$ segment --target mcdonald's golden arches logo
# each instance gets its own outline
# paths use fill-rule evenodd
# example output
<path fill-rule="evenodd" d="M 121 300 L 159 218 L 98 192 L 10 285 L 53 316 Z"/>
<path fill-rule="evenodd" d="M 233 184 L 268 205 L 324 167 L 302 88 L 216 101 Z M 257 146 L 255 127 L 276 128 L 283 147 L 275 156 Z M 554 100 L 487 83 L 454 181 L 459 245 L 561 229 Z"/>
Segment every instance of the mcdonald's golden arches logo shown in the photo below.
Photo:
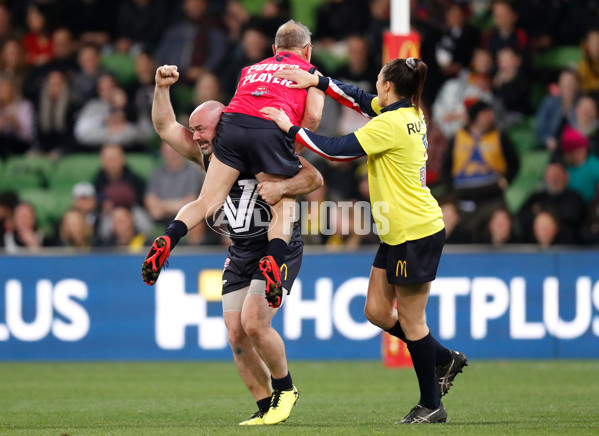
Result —
<path fill-rule="evenodd" d="M 403 260 L 404 261 L 400 260 L 397 262 L 396 271 L 396 276 L 398 277 L 402 276 L 407 279 L 407 261 Z"/>

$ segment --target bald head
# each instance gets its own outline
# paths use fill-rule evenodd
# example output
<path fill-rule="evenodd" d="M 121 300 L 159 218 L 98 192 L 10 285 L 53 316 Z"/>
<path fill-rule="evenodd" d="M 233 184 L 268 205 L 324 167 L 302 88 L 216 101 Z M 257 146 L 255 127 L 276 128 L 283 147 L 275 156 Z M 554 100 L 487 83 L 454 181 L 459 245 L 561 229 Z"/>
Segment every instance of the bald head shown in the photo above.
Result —
<path fill-rule="evenodd" d="M 306 47 L 311 41 L 311 33 L 307 26 L 299 22 L 292 20 L 290 20 L 279 27 L 275 36 L 275 48 L 277 51 L 286 50 L 300 50 Z"/>
<path fill-rule="evenodd" d="M 220 119 L 221 115 L 225 108 L 225 105 L 217 101 L 211 100 L 203 103 L 196 108 L 191 114 L 189 120 L 190 128 L 193 132 L 193 138 L 199 145 L 203 155 L 208 155 L 212 153 L 212 141 L 215 135 L 217 125 Z"/>

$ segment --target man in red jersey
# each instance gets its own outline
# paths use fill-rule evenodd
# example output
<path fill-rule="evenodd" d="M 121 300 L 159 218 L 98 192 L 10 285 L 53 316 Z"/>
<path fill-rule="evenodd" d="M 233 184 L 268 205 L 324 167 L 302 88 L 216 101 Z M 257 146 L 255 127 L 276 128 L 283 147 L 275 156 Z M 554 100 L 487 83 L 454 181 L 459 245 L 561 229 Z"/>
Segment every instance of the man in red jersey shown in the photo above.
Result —
<path fill-rule="evenodd" d="M 301 167 L 293 141 L 283 134 L 275 123 L 263 117 L 259 109 L 268 106 L 280 107 L 291 118 L 310 130 L 316 130 L 320 121 L 325 95 L 317 89 L 299 90 L 289 88 L 292 82 L 276 78 L 271 74 L 287 65 L 315 73 L 315 69 L 309 62 L 311 54 L 310 30 L 302 24 L 291 20 L 280 27 L 275 37 L 273 48 L 274 56 L 243 69 L 236 93 L 219 122 L 213 142 L 213 153 L 201 193 L 197 200 L 184 206 L 162 236 L 156 239 L 142 266 L 142 277 L 147 284 L 154 285 L 170 251 L 185 234 L 222 205 L 235 182 L 242 173 L 252 173 L 259 182 L 276 181 L 291 177 L 298 173 Z M 269 241 L 265 255 L 258 264 L 266 281 L 265 304 L 278 309 L 283 297 L 280 269 L 286 255 L 293 225 L 294 197 L 283 197 L 278 203 L 271 205 L 273 218 L 268 229 Z M 299 395 L 285 365 L 272 365 L 271 372 L 273 393 L 270 408 L 264 418 L 266 424 L 275 424 L 287 419 Z M 264 352 L 280 349 L 277 342 L 281 340 L 273 335 L 272 340 L 265 338 Z M 286 362 L 284 354 L 271 360 Z M 177 78 L 178 72 L 173 68 L 167 70 Z"/>

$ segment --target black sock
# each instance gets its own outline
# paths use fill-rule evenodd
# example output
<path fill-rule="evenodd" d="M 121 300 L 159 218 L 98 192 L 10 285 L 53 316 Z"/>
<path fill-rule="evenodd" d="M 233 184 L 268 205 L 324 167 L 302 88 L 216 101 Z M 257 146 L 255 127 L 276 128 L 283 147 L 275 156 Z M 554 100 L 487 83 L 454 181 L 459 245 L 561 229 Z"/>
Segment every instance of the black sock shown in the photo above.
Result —
<path fill-rule="evenodd" d="M 396 337 L 405 342 L 406 342 L 406 337 L 403 331 L 399 322 L 398 320 L 395 325 L 389 329 L 384 331 L 386 331 L 391 335 Z"/>
<path fill-rule="evenodd" d="M 164 234 L 165 236 L 169 236 L 171 240 L 171 250 L 176 246 L 181 238 L 187 234 L 188 230 L 187 226 L 183 221 L 177 220 L 173 220 L 165 231 Z"/>
<path fill-rule="evenodd" d="M 444 366 L 448 364 L 451 360 L 451 355 L 449 350 L 440 343 L 432 336 L 432 340 L 434 341 L 436 349 L 436 366 Z M 396 337 L 405 342 L 407 341 L 405 335 L 398 320 L 395 325 L 391 328 L 385 331 L 391 335 Z"/>
<path fill-rule="evenodd" d="M 435 344 L 436 350 L 436 366 L 444 366 L 448 364 L 452 359 L 450 351 L 440 343 L 431 335 L 431 337 Z"/>
<path fill-rule="evenodd" d="M 273 389 L 276 390 L 289 390 L 293 389 L 293 386 L 292 379 L 289 372 L 288 372 L 287 376 L 284 377 L 279 379 L 276 379 L 271 376 L 271 380 Z"/>
<path fill-rule="evenodd" d="M 436 372 L 436 348 L 433 336 L 429 333 L 423 338 L 416 341 L 405 341 L 410 352 L 420 388 L 420 403 L 425 407 L 432 409 L 439 407 L 440 399 L 440 395 Z"/>
<path fill-rule="evenodd" d="M 271 397 L 266 397 L 256 402 L 260 412 L 266 413 L 270 407 L 271 399 Z"/>
<path fill-rule="evenodd" d="M 284 240 L 279 238 L 276 238 L 269 241 L 267 248 L 266 255 L 269 255 L 273 257 L 276 263 L 280 267 L 284 262 L 285 257 L 288 249 L 288 244 Z"/>

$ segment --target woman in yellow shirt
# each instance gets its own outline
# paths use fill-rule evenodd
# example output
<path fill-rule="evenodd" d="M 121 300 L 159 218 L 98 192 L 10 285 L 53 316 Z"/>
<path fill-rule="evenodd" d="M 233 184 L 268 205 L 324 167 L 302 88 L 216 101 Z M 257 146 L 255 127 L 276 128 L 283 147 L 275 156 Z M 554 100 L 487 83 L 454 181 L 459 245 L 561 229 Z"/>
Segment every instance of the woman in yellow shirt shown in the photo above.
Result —
<path fill-rule="evenodd" d="M 368 155 L 368 172 L 371 205 L 381 243 L 372 266 L 365 308 L 365 314 L 369 321 L 406 342 L 411 355 L 420 386 L 420 401 L 400 423 L 424 423 L 445 422 L 448 417 L 440 398 L 447 392 L 455 377 L 468 362 L 463 354 L 445 348 L 432 336 L 426 323 L 425 309 L 431 284 L 435 277 L 445 238 L 445 233 L 441 210 L 425 183 L 427 153 L 426 124 L 419 104 L 427 72 L 427 65 L 418 58 L 393 59 L 382 68 L 376 83 L 377 96 L 369 94 L 358 88 L 329 78 L 314 75 L 293 69 L 282 70 L 274 75 L 293 81 L 298 88 L 317 87 L 341 103 L 373 119 L 354 133 L 336 138 L 328 138 L 291 124 L 284 112 L 276 108 L 265 108 L 261 111 L 291 137 L 306 147 L 330 160 L 349 160 Z"/>

